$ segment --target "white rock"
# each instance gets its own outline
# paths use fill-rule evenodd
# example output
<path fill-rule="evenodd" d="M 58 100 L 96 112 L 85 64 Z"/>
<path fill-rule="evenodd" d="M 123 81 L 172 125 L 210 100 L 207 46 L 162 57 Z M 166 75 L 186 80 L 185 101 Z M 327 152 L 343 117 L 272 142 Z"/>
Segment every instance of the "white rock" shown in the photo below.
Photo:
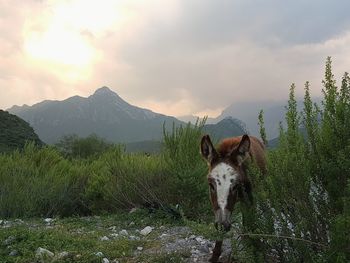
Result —
<path fill-rule="evenodd" d="M 116 238 L 120 235 L 116 233 L 113 233 L 109 235 L 113 238 Z"/>
<path fill-rule="evenodd" d="M 137 247 L 137 250 L 142 251 L 143 249 L 143 247 Z"/>
<path fill-rule="evenodd" d="M 123 236 L 127 236 L 128 234 L 127 230 L 124 229 L 120 231 L 119 234 Z"/>
<path fill-rule="evenodd" d="M 129 226 L 131 226 L 135 225 L 135 221 L 134 223 L 133 221 L 129 223 Z"/>
<path fill-rule="evenodd" d="M 129 211 L 130 214 L 135 212 L 139 209 L 135 207 L 133 208 Z"/>
<path fill-rule="evenodd" d="M 0 225 L 3 224 L 4 221 L 2 220 L 0 220 Z"/>
<path fill-rule="evenodd" d="M 12 250 L 9 254 L 9 256 L 17 256 L 18 255 L 18 251 L 16 250 Z"/>
<path fill-rule="evenodd" d="M 104 256 L 103 255 L 103 253 L 102 252 L 98 252 L 94 254 L 97 256 L 100 257 Z"/>
<path fill-rule="evenodd" d="M 69 253 L 65 251 L 61 252 L 57 255 L 58 260 L 59 259 L 63 259 L 69 256 Z"/>
<path fill-rule="evenodd" d="M 116 226 L 112 226 L 107 229 L 111 230 L 112 232 L 116 232 Z"/>
<path fill-rule="evenodd" d="M 144 236 L 145 236 L 152 232 L 153 228 L 149 226 L 146 227 L 140 231 L 140 234 Z"/>
<path fill-rule="evenodd" d="M 102 263 L 109 263 L 110 262 L 107 258 L 103 258 L 102 261 Z"/>
<path fill-rule="evenodd" d="M 198 243 L 202 243 L 204 241 L 202 237 L 196 237 L 195 239 Z"/>
<path fill-rule="evenodd" d="M 197 238 L 196 237 L 195 235 L 192 235 L 188 238 L 193 239 Z"/>
<path fill-rule="evenodd" d="M 36 257 L 44 258 L 45 257 L 54 257 L 54 253 L 46 249 L 39 247 L 36 251 Z"/>
<path fill-rule="evenodd" d="M 102 241 L 109 241 L 110 239 L 106 236 L 104 236 L 99 239 Z"/>
<path fill-rule="evenodd" d="M 45 223 L 49 224 L 55 220 L 52 218 L 45 218 L 44 221 Z"/>

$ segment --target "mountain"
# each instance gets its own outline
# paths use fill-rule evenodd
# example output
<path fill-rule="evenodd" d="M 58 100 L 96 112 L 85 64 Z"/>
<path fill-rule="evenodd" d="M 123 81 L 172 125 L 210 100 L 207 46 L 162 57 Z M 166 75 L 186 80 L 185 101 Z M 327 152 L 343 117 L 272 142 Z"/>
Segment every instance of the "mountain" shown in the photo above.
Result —
<path fill-rule="evenodd" d="M 264 111 L 264 119 L 266 132 L 268 139 L 272 139 L 279 136 L 279 125 L 280 121 L 284 126 L 286 124 L 285 117 L 287 101 L 279 100 L 281 101 L 256 101 L 235 103 L 231 105 L 224 110 L 221 115 L 216 118 L 216 121 L 219 121 L 227 117 L 231 116 L 238 119 L 242 120 L 246 125 L 246 127 L 250 134 L 259 137 L 258 115 L 261 109 L 265 110 Z M 303 101 L 299 100 L 297 103 L 297 108 L 299 112 L 303 110 Z M 320 104 L 321 98 L 314 98 L 314 103 Z"/>
<path fill-rule="evenodd" d="M 224 138 L 239 136 L 244 134 L 247 133 L 244 123 L 237 119 L 235 119 L 231 117 L 227 117 L 215 124 L 207 124 L 203 127 L 203 131 L 205 134 L 209 134 L 213 139 L 216 142 Z"/>
<path fill-rule="evenodd" d="M 194 115 L 185 115 L 181 116 L 177 116 L 176 118 L 186 123 L 191 122 L 193 124 L 195 124 L 198 119 L 200 120 L 204 118 L 202 118 Z M 216 118 L 214 118 L 208 117 L 206 121 L 207 124 L 213 124 L 217 123 L 217 122 Z"/>
<path fill-rule="evenodd" d="M 43 145 L 39 138 L 35 133 L 32 127 L 28 123 L 16 116 L 11 114 L 6 111 L 0 110 L 0 152 L 8 152 L 17 149 L 22 149 L 26 142 L 33 142 L 38 145 Z"/>
<path fill-rule="evenodd" d="M 239 136 L 245 134 L 246 132 L 244 125 L 240 120 L 235 119 L 231 117 L 228 117 L 215 124 L 208 124 L 204 125 L 203 130 L 202 129 L 203 134 L 209 134 L 215 143 L 223 139 L 228 137 Z M 142 141 L 138 142 L 129 143 L 125 145 L 127 152 L 134 152 L 155 153 L 159 153 L 163 146 L 162 142 L 158 141 Z"/>
<path fill-rule="evenodd" d="M 8 111 L 26 120 L 34 129 L 42 140 L 47 143 L 55 143 L 64 135 L 71 134 L 75 134 L 81 137 L 85 137 L 93 133 L 111 142 L 121 142 L 125 143 L 150 140 L 160 140 L 164 122 L 167 129 L 171 128 L 173 124 L 178 125 L 182 123 L 176 118 L 153 112 L 149 110 L 137 107 L 128 103 L 107 87 L 103 87 L 95 91 L 95 93 L 87 98 L 78 96 L 74 96 L 62 101 L 45 100 L 32 106 L 25 105 L 21 107 L 17 106 L 12 107 Z"/>

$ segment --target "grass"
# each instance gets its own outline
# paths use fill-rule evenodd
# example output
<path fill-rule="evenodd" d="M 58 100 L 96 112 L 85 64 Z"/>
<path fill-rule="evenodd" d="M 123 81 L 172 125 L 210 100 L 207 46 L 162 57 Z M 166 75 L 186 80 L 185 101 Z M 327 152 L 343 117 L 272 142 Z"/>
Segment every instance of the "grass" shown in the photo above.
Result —
<path fill-rule="evenodd" d="M 160 234 L 160 226 L 169 226 L 182 224 L 184 222 L 174 220 L 159 213 L 150 213 L 145 210 L 139 210 L 133 213 L 122 213 L 105 216 L 55 218 L 53 222 L 49 224 L 45 222 L 42 218 L 32 218 L 21 222 L 12 221 L 11 227 L 5 227 L 4 224 L 0 225 L 0 262 L 12 262 L 21 263 L 37 261 L 42 262 L 79 262 L 84 263 L 101 262 L 103 257 L 107 257 L 110 261 L 117 260 L 121 263 L 126 262 L 176 262 L 174 263 L 183 262 L 183 258 L 191 256 L 183 252 L 167 254 L 152 253 L 150 254 L 139 252 L 136 247 L 142 247 L 143 251 L 148 250 L 158 251 L 160 244 L 157 238 Z M 36 257 L 36 250 L 40 247 L 47 249 L 55 254 L 54 258 L 42 259 Z M 138 234 L 138 231 L 148 225 L 155 227 L 153 232 L 146 237 Z M 114 233 L 119 233 L 123 228 L 129 232 L 127 237 L 119 236 L 114 238 L 109 234 Z M 58 254 L 65 251 L 68 252 L 68 256 L 64 258 L 59 258 Z M 9 253 L 15 250 L 18 252 L 18 256 L 9 256 Z M 103 241 L 100 239 L 104 236 L 108 236 L 111 240 Z M 14 240 L 5 245 L 9 237 L 14 237 Z M 129 239 L 133 235 L 141 238 L 138 239 Z M 103 256 L 96 255 L 97 252 L 102 252 Z"/>

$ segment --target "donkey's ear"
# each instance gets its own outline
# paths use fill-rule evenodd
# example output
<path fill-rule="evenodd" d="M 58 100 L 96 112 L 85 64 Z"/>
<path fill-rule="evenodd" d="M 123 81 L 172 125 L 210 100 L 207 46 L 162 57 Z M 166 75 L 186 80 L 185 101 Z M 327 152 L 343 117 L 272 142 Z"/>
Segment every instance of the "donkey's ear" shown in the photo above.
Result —
<path fill-rule="evenodd" d="M 244 135 L 243 135 L 239 145 L 236 150 L 236 154 L 238 163 L 241 164 L 249 157 L 250 144 L 250 139 L 248 135 L 246 134 Z"/>
<path fill-rule="evenodd" d="M 207 164 L 211 164 L 214 159 L 217 158 L 218 155 L 215 148 L 214 147 L 209 136 L 210 135 L 204 135 L 201 140 L 201 141 L 200 149 L 202 157 L 209 163 Z"/>

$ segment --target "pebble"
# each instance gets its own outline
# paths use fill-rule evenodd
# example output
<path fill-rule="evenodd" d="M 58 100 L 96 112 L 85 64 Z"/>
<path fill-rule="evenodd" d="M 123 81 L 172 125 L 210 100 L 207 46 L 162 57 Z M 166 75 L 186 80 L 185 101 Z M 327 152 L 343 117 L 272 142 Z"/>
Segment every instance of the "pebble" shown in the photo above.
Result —
<path fill-rule="evenodd" d="M 39 247 L 36 251 L 36 257 L 54 257 L 54 253 L 46 249 Z"/>
<path fill-rule="evenodd" d="M 107 228 L 113 232 L 114 232 L 118 231 L 115 229 L 118 227 L 114 226 L 110 226 L 112 227 Z"/>
<path fill-rule="evenodd" d="M 123 236 L 127 236 L 128 234 L 127 230 L 124 229 L 120 231 L 119 234 Z"/>
<path fill-rule="evenodd" d="M 69 253 L 65 251 L 61 252 L 60 252 L 57 257 L 59 259 L 63 259 L 68 257 L 69 255 Z"/>
<path fill-rule="evenodd" d="M 102 252 L 98 252 L 94 254 L 97 256 L 100 257 L 104 256 L 103 255 L 103 253 Z"/>
<path fill-rule="evenodd" d="M 45 218 L 44 221 L 45 223 L 49 224 L 55 220 L 52 218 Z"/>
<path fill-rule="evenodd" d="M 18 251 L 16 250 L 12 250 L 9 254 L 9 256 L 17 256 L 18 255 Z"/>
<path fill-rule="evenodd" d="M 110 262 L 107 258 L 103 258 L 102 261 L 102 263 L 109 263 Z"/>
<path fill-rule="evenodd" d="M 110 239 L 106 236 L 104 236 L 99 239 L 102 241 L 109 241 Z"/>
<path fill-rule="evenodd" d="M 149 226 L 146 226 L 145 228 L 140 231 L 140 234 L 144 236 L 145 236 L 152 232 L 153 228 Z"/>
<path fill-rule="evenodd" d="M 143 247 L 137 247 L 137 250 L 142 251 L 143 249 Z"/>
<path fill-rule="evenodd" d="M 13 242 L 17 239 L 13 236 L 9 236 L 6 240 L 4 240 L 2 244 L 6 246 L 11 245 L 9 244 L 15 243 Z"/>

